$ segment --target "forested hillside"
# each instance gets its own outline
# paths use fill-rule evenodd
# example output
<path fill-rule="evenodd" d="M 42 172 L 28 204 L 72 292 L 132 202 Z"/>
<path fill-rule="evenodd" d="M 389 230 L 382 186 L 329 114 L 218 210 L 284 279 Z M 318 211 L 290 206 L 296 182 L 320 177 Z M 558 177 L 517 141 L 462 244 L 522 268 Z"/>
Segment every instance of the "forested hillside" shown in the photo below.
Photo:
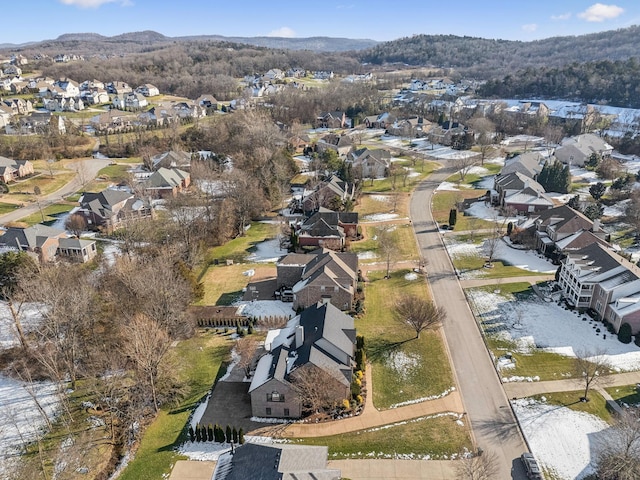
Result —
<path fill-rule="evenodd" d="M 481 87 L 478 94 L 484 97 L 511 98 L 554 98 L 634 108 L 640 108 L 640 63 L 635 57 L 624 61 L 604 61 L 575 64 L 560 68 L 541 67 L 536 69 L 532 68 L 517 71 L 500 79 L 491 80 Z"/>
<path fill-rule="evenodd" d="M 368 50 L 360 52 L 360 60 L 377 65 L 388 63 L 400 63 L 412 65 L 428 65 L 454 68 L 469 76 L 489 78 L 495 75 L 496 71 L 506 72 L 528 67 L 559 67 L 576 62 L 585 62 L 603 60 L 623 60 L 640 55 L 640 26 L 633 26 L 628 28 L 580 36 L 555 37 L 531 42 L 510 41 L 448 35 L 418 35 L 380 44 Z M 496 37 L 500 37 L 500 32 L 496 32 Z"/>

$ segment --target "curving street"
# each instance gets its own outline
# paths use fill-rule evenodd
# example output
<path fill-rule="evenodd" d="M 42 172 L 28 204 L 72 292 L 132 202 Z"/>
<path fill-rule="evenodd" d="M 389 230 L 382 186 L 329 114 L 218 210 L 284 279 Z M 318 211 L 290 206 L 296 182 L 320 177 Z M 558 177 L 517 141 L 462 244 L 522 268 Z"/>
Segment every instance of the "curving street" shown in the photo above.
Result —
<path fill-rule="evenodd" d="M 410 214 L 419 248 L 427 266 L 428 280 L 435 303 L 446 310 L 447 316 L 443 329 L 465 409 L 469 419 L 476 445 L 483 450 L 493 452 L 499 460 L 499 479 L 527 479 L 519 458 L 527 448 L 504 390 L 500 382 L 475 319 L 470 309 L 431 212 L 431 201 L 436 187 L 457 169 L 446 166 L 436 171 L 417 187 L 411 199 Z"/>

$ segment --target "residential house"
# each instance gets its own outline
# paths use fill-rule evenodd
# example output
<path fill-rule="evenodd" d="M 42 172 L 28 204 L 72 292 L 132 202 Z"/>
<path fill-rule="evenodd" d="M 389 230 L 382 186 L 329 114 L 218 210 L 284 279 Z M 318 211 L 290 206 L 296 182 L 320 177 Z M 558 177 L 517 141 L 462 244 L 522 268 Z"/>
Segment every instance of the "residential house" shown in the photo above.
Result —
<path fill-rule="evenodd" d="M 94 79 L 92 80 L 87 80 L 85 81 L 79 86 L 82 91 L 103 90 L 106 88 L 104 83 L 98 80 Z"/>
<path fill-rule="evenodd" d="M 192 157 L 190 153 L 178 150 L 171 150 L 157 155 L 151 158 L 151 162 L 153 170 L 157 170 L 160 168 L 170 169 L 171 168 L 178 168 L 184 170 L 189 170 L 191 165 Z"/>
<path fill-rule="evenodd" d="M 392 123 L 387 125 L 386 130 L 387 134 L 397 136 L 409 137 L 410 138 L 426 136 L 427 125 L 431 125 L 421 117 L 409 117 L 411 118 L 397 119 Z"/>
<path fill-rule="evenodd" d="M 304 134 L 302 135 L 298 135 L 288 138 L 287 142 L 294 154 L 301 154 L 306 152 L 310 147 L 311 142 L 309 136 Z"/>
<path fill-rule="evenodd" d="M 326 135 L 319 139 L 316 144 L 316 148 L 319 153 L 322 153 L 328 150 L 333 150 L 337 153 L 339 157 L 344 158 L 354 149 L 353 139 L 348 135 L 339 135 L 331 133 L 331 134 Z"/>
<path fill-rule="evenodd" d="M 260 358 L 255 369 L 249 391 L 251 398 L 252 414 L 258 417 L 299 418 L 302 413 L 302 402 L 295 389 L 296 379 L 311 375 L 318 369 L 325 373 L 322 377 L 326 391 L 330 393 L 337 405 L 350 397 L 350 387 L 353 373 L 356 333 L 354 325 L 354 319 L 326 301 L 319 301 L 304 309 L 300 314 L 289 321 L 284 329 L 269 332 L 265 345 L 267 353 Z"/>
<path fill-rule="evenodd" d="M 363 148 L 350 152 L 347 156 L 347 160 L 352 166 L 353 171 L 356 178 L 382 178 L 386 177 L 389 168 L 391 164 L 391 153 L 385 149 L 373 149 Z"/>
<path fill-rule="evenodd" d="M 12 109 L 6 105 L 2 103 L 0 103 L 0 129 L 6 126 L 10 123 L 12 118 L 14 115 Z"/>
<path fill-rule="evenodd" d="M 151 84 L 145 84 L 140 86 L 135 90 L 139 93 L 146 97 L 156 96 L 160 94 L 159 89 L 153 85 Z"/>
<path fill-rule="evenodd" d="M 2 103 L 10 109 L 11 109 L 13 115 L 26 115 L 34 111 L 33 105 L 31 101 L 20 98 L 7 98 L 2 100 Z"/>
<path fill-rule="evenodd" d="M 83 91 L 82 97 L 86 103 L 93 105 L 109 103 L 110 99 L 108 93 L 103 89 L 97 89 L 90 91 Z"/>
<path fill-rule="evenodd" d="M 609 157 L 613 151 L 613 147 L 607 143 L 600 137 L 592 133 L 588 133 L 572 137 L 568 137 L 563 140 L 560 146 L 556 149 L 554 154 L 557 159 L 563 163 L 578 166 L 583 166 L 588 161 L 592 154 L 596 154 L 602 158 Z"/>
<path fill-rule="evenodd" d="M 345 182 L 334 175 L 328 180 L 320 183 L 313 192 L 309 193 L 300 200 L 298 205 L 294 205 L 294 210 L 300 210 L 306 214 L 310 214 L 322 207 L 332 209 L 336 209 L 347 202 L 354 200 L 355 196 L 355 185 Z"/>
<path fill-rule="evenodd" d="M 435 126 L 428 131 L 427 136 L 430 142 L 432 143 L 455 147 L 460 138 L 470 134 L 470 131 L 464 126 L 457 122 L 447 121 L 440 125 Z"/>
<path fill-rule="evenodd" d="M 112 232 L 122 227 L 131 222 L 152 218 L 153 213 L 149 203 L 136 197 L 133 193 L 127 191 L 110 189 L 107 189 L 100 192 L 87 192 L 83 193 L 79 200 L 80 206 L 76 213 L 83 216 L 87 224 L 88 230 Z"/>
<path fill-rule="evenodd" d="M 385 112 L 378 115 L 368 116 L 364 118 L 364 123 L 367 128 L 385 129 L 391 124 L 395 122 L 396 118 L 389 113 Z"/>
<path fill-rule="evenodd" d="M 196 99 L 195 103 L 206 110 L 207 114 L 209 114 L 218 110 L 218 102 L 216 98 L 212 95 L 203 94 Z"/>
<path fill-rule="evenodd" d="M 264 480 L 292 480 L 297 479 L 338 480 L 342 478 L 340 470 L 327 469 L 328 447 L 324 446 L 312 446 L 285 444 L 264 444 L 246 443 L 235 449 L 234 453 L 229 452 L 222 455 L 218 461 L 211 480 L 245 480 L 250 478 Z"/>
<path fill-rule="evenodd" d="M 267 72 L 265 73 L 263 77 L 270 81 L 282 80 L 285 78 L 285 74 L 281 69 L 275 68 L 276 69 L 271 69 Z"/>
<path fill-rule="evenodd" d="M 537 182 L 531 178 L 519 172 L 515 172 L 504 175 L 496 175 L 494 182 L 494 192 L 492 192 L 492 203 L 503 207 L 512 209 L 519 213 L 531 213 L 549 209 L 555 205 L 552 199 L 546 195 L 543 187 Z"/>
<path fill-rule="evenodd" d="M 357 238 L 358 216 L 358 212 L 336 212 L 325 208 L 321 208 L 300 224 L 295 227 L 299 247 L 322 247 L 334 250 L 340 250 L 345 247 L 346 238 L 353 239 Z"/>
<path fill-rule="evenodd" d="M 358 276 L 358 259 L 355 253 L 340 253 L 324 248 L 309 254 L 289 254 L 277 263 L 277 289 L 282 290 L 291 289 L 293 296 L 293 309 L 305 308 L 321 300 L 328 297 L 333 305 L 342 310 L 351 310 Z"/>
<path fill-rule="evenodd" d="M 32 163 L 27 160 L 15 160 L 0 156 L 0 167 L 2 170 L 2 174 L 4 183 L 8 183 L 8 181 L 14 181 L 19 178 L 23 178 L 28 176 L 34 174 L 34 168 Z"/>
<path fill-rule="evenodd" d="M 500 174 L 504 175 L 517 172 L 535 180 L 542 169 L 546 160 L 539 152 L 527 152 L 515 156 L 506 160 L 503 168 L 501 169 Z"/>
<path fill-rule="evenodd" d="M 161 167 L 152 174 L 143 182 L 144 192 L 152 198 L 167 198 L 174 197 L 179 193 L 188 188 L 190 184 L 190 174 L 182 170 L 175 168 L 170 169 Z"/>
<path fill-rule="evenodd" d="M 37 224 L 29 227 L 8 227 L 5 232 L 0 238 L 0 246 L 27 252 L 36 256 L 41 263 L 45 263 L 55 260 L 56 256 L 82 263 L 89 261 L 97 254 L 95 240 L 83 240 L 67 238 L 67 232 L 41 224 Z"/>
<path fill-rule="evenodd" d="M 8 65 L 3 70 L 4 74 L 8 76 L 19 77 L 22 75 L 22 69 L 16 65 Z"/>
<path fill-rule="evenodd" d="M 118 95 L 122 95 L 133 92 L 133 89 L 125 82 L 118 81 L 114 82 L 106 84 L 106 90 L 111 94 Z"/>
<path fill-rule="evenodd" d="M 31 93 L 29 89 L 29 85 L 28 82 L 24 81 L 16 81 L 12 83 L 10 87 L 10 91 L 14 94 L 27 94 Z"/>
<path fill-rule="evenodd" d="M 597 242 L 607 246 L 607 234 L 600 229 L 599 221 L 594 222 L 578 211 L 566 205 L 561 205 L 553 208 L 532 214 L 523 224 L 519 225 L 520 228 L 531 230 L 536 249 L 547 256 L 554 258 L 561 258 L 569 252 L 581 249 L 593 243 Z"/>
<path fill-rule="evenodd" d="M 350 126 L 348 123 L 347 118 L 345 112 L 337 111 L 331 112 L 324 112 L 319 115 L 316 119 L 315 128 L 330 128 L 334 129 L 339 128 L 346 128 Z"/>
<path fill-rule="evenodd" d="M 66 78 L 58 81 L 53 85 L 60 89 L 60 95 L 64 98 L 72 98 L 80 96 L 80 90 L 79 85 L 74 81 Z"/>

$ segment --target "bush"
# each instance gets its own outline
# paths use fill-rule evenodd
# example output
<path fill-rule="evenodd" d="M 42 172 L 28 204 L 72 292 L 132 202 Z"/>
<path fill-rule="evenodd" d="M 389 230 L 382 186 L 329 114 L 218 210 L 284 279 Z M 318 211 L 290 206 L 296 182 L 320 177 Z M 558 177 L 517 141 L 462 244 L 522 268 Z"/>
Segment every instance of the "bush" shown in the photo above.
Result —
<path fill-rule="evenodd" d="M 632 331 L 631 326 L 627 323 L 623 323 L 620 328 L 619 332 L 618 333 L 618 340 L 622 343 L 627 344 L 631 343 L 632 339 Z"/>
<path fill-rule="evenodd" d="M 636 346 L 640 347 L 640 334 L 635 336 L 635 342 L 634 342 Z"/>
<path fill-rule="evenodd" d="M 190 441 L 193 443 L 195 441 L 196 437 L 196 435 L 192 426 L 190 425 L 188 431 L 189 431 L 189 435 Z"/>
<path fill-rule="evenodd" d="M 243 428 L 240 428 L 238 432 L 238 440 L 241 445 L 245 443 L 244 434 Z"/>
<path fill-rule="evenodd" d="M 201 442 L 202 440 L 201 434 L 201 430 L 199 425 L 196 425 L 195 434 L 195 439 L 197 442 Z"/>
<path fill-rule="evenodd" d="M 231 443 L 232 439 L 233 440 L 231 427 L 228 425 L 227 424 L 225 431 L 225 439 L 227 443 Z"/>

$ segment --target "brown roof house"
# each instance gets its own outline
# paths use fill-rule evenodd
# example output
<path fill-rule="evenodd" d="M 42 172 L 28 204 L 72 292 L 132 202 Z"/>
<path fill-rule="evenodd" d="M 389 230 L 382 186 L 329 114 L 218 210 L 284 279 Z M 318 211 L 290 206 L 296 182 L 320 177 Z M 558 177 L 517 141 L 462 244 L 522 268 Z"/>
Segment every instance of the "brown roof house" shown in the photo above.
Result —
<path fill-rule="evenodd" d="M 345 112 L 337 111 L 331 112 L 324 112 L 319 115 L 316 119 L 315 126 L 317 128 L 345 128 L 349 126 L 347 118 Z"/>
<path fill-rule="evenodd" d="M 191 178 L 188 172 L 175 168 L 167 168 L 161 167 L 148 178 L 143 183 L 145 193 L 153 198 L 167 198 L 174 197 L 179 193 L 187 189 L 190 185 Z"/>
<path fill-rule="evenodd" d="M 257 417 L 299 418 L 303 411 L 303 399 L 294 386 L 302 377 L 315 375 L 315 370 L 320 369 L 323 373 L 322 378 L 336 405 L 349 398 L 353 371 L 356 335 L 353 318 L 344 313 L 327 301 L 314 303 L 289 321 L 284 329 L 270 331 L 265 342 L 267 353 L 260 358 L 255 369 L 249 389 L 251 400 L 252 414 Z"/>
<path fill-rule="evenodd" d="M 354 149 L 354 142 L 350 135 L 337 135 L 332 133 L 324 136 L 317 141 L 316 148 L 319 153 L 322 153 L 328 150 L 333 150 L 337 153 L 339 157 L 344 158 Z"/>
<path fill-rule="evenodd" d="M 559 259 L 571 251 L 578 250 L 595 242 L 608 245 L 606 232 L 602 231 L 598 221 L 594 222 L 581 213 L 566 205 L 562 205 L 533 214 L 523 223 L 519 227 L 530 231 L 533 238 L 536 249 L 547 256 Z"/>
<path fill-rule="evenodd" d="M 358 212 L 336 212 L 325 208 L 321 208 L 295 228 L 298 239 L 298 243 L 300 247 L 307 247 L 311 246 L 328 248 L 334 250 L 340 250 L 344 247 L 347 238 L 353 239 L 357 238 Z"/>
<path fill-rule="evenodd" d="M 157 170 L 161 168 L 171 169 L 172 168 L 177 168 L 188 171 L 190 168 L 192 157 L 190 153 L 182 151 L 171 150 L 157 155 L 151 158 L 153 170 Z"/>
<path fill-rule="evenodd" d="M 56 256 L 76 262 L 84 263 L 90 261 L 97 253 L 95 241 L 67 237 L 67 232 L 41 224 L 37 224 L 29 227 L 9 227 L 0 238 L 0 246 L 34 254 L 42 264 L 55 260 Z"/>
<path fill-rule="evenodd" d="M 342 310 L 350 310 L 356 289 L 358 274 L 358 256 L 353 253 L 340 253 L 324 248 L 309 254 L 289 254 L 277 263 L 277 289 L 290 289 L 293 293 L 293 309 L 306 308 L 325 298 L 329 298 L 333 305 Z"/>
<path fill-rule="evenodd" d="M 79 200 L 80 207 L 76 212 L 84 217 L 89 230 L 111 232 L 125 226 L 129 222 L 152 218 L 152 210 L 148 202 L 142 199 L 136 198 L 134 194 L 128 191 L 109 189 L 98 192 L 87 192 L 83 193 Z"/>

